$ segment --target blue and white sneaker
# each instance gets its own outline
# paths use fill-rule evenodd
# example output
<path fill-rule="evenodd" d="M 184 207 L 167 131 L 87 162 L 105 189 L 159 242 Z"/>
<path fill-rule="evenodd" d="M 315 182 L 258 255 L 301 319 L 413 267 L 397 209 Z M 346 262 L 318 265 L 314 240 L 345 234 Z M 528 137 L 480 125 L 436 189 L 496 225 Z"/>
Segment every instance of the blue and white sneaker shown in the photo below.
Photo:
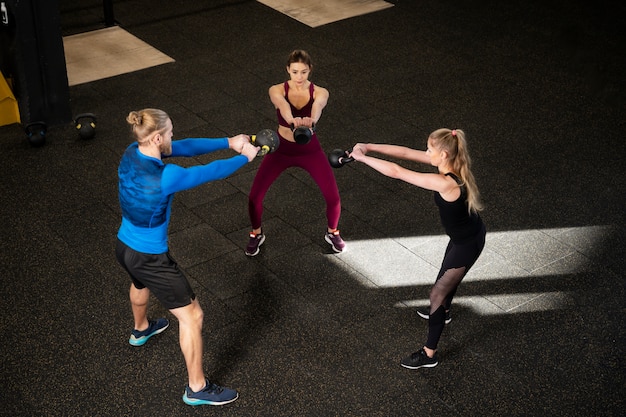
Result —
<path fill-rule="evenodd" d="M 162 332 L 168 328 L 169 324 L 168 320 L 164 318 L 161 318 L 156 320 L 149 320 L 149 327 L 145 330 L 141 331 L 133 330 L 129 339 L 129 343 L 133 346 L 142 346 L 147 342 L 149 338 Z"/>
<path fill-rule="evenodd" d="M 187 404 L 192 406 L 205 405 L 224 405 L 235 401 L 238 397 L 237 391 L 224 387 L 222 387 L 208 381 L 207 378 L 205 388 L 197 392 L 192 391 L 188 385 L 186 388 L 183 397 L 183 401 Z"/>

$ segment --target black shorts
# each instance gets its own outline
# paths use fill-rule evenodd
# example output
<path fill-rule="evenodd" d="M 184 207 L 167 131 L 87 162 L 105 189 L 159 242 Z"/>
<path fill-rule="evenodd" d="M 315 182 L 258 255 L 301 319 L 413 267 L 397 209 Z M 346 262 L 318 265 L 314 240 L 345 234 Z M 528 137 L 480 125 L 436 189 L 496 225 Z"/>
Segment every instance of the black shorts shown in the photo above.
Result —
<path fill-rule="evenodd" d="M 118 261 L 130 275 L 134 286 L 138 289 L 148 288 L 167 309 L 172 309 L 187 306 L 195 299 L 195 295 L 186 277 L 168 252 L 161 254 L 149 254 L 138 252 L 129 247 L 118 239 L 116 246 L 116 257 Z"/>

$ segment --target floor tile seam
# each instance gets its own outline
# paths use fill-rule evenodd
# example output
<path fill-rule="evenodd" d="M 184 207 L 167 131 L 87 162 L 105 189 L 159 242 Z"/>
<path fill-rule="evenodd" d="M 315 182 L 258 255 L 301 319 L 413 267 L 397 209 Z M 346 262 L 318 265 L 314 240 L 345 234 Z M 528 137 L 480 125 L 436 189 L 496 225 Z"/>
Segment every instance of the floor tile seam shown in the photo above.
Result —
<path fill-rule="evenodd" d="M 390 239 L 400 246 L 407 250 L 407 252 L 412 254 L 416 257 L 423 261 L 426 264 L 431 266 L 437 270 L 441 267 L 441 263 L 436 263 L 431 260 L 434 258 L 430 257 L 426 258 L 417 253 L 412 249 L 410 247 L 403 244 L 399 241 L 393 237 Z M 445 248 L 445 246 L 442 246 L 442 252 Z M 423 243 L 426 244 L 428 243 Z"/>
<path fill-rule="evenodd" d="M 505 314 L 508 314 L 520 309 L 529 304 L 534 302 L 539 299 L 547 297 L 548 295 L 552 293 L 543 292 L 537 294 L 522 302 L 512 307 L 508 308 L 502 308 L 501 306 L 495 305 L 499 308 L 504 311 Z"/>
<path fill-rule="evenodd" d="M 549 228 L 547 229 L 538 229 L 541 233 L 557 241 L 561 245 L 568 247 L 584 256 L 589 258 L 591 256 L 583 251 L 590 248 L 580 248 L 576 245 L 572 245 L 568 239 L 566 239 L 568 232 L 574 231 L 581 227 L 566 227 L 568 228 L 559 229 L 555 234 L 554 229 Z M 601 239 L 608 239 L 617 235 L 619 228 L 618 224 L 599 224 L 597 225 L 592 225 L 583 227 L 587 230 L 587 235 L 593 236 L 595 230 L 601 229 L 600 231 L 602 234 L 601 238 L 597 238 L 595 243 L 601 242 Z M 598 232 L 595 233 L 597 237 Z"/>
<path fill-rule="evenodd" d="M 624 272 L 618 264 L 618 260 L 604 264 L 601 256 L 597 257 L 593 255 L 590 256 L 586 254 L 579 251 L 575 251 L 587 260 L 587 267 L 590 269 L 598 269 L 610 274 L 617 278 L 624 277 Z M 613 268 L 619 268 L 616 270 Z"/>
<path fill-rule="evenodd" d="M 498 304 L 497 304 L 493 301 L 489 299 L 489 295 L 475 295 L 474 297 L 478 299 L 482 299 L 482 300 L 490 305 L 498 311 L 501 311 L 504 315 L 508 311 Z"/>
<path fill-rule="evenodd" d="M 280 282 L 284 285 L 289 285 L 289 283 L 281 279 L 279 274 L 271 268 L 272 260 L 282 257 L 284 255 L 278 255 L 267 260 L 256 257 L 248 257 L 243 252 L 243 248 L 238 247 L 226 253 L 220 254 L 220 255 L 210 259 L 206 259 L 194 265 L 186 265 L 183 269 L 191 269 L 200 267 L 204 264 L 209 264 L 213 262 L 218 258 L 220 258 L 241 252 L 241 259 L 253 262 L 258 262 L 263 269 L 271 275 L 271 279 L 274 279 Z M 208 291 L 211 291 L 200 282 L 196 277 L 192 279 Z M 250 263 L 252 268 L 257 267 Z M 232 296 L 227 299 L 233 298 Z"/>
<path fill-rule="evenodd" d="M 274 278 L 291 291 L 293 291 L 295 295 L 304 299 L 308 299 L 311 297 L 311 293 L 304 290 L 300 287 L 296 285 L 294 285 L 291 281 L 287 281 L 281 278 L 279 271 L 277 272 L 272 269 L 271 265 L 267 264 L 263 266 L 273 274 Z M 335 324 L 339 327 L 342 328 L 347 326 L 343 320 L 335 319 L 325 319 Z M 315 289 L 322 291 L 324 289 L 332 288 L 335 284 L 332 282 L 328 282 Z M 331 309 L 330 305 L 327 309 Z M 381 315 L 385 312 L 381 311 Z M 327 311 L 332 312 L 332 309 Z M 358 271 L 352 271 L 359 273 Z"/>
<path fill-rule="evenodd" d="M 197 203 L 193 201 L 189 203 L 185 202 L 182 198 L 178 199 L 178 204 L 181 204 L 188 210 L 204 222 L 211 225 L 210 219 L 212 216 L 211 211 L 206 209 L 208 206 L 223 203 L 225 199 L 231 198 L 239 194 L 243 194 L 240 190 L 233 186 L 233 191 L 219 196 L 213 199 L 207 200 L 202 201 Z M 227 235 L 234 232 L 237 230 L 232 230 L 221 234 Z"/>
<path fill-rule="evenodd" d="M 236 252 L 242 251 L 244 250 L 238 247 L 225 253 L 220 254 L 212 258 L 206 259 L 194 264 L 190 265 L 179 265 L 180 268 L 185 274 L 191 280 L 199 286 L 216 296 L 219 300 L 220 298 L 216 294 L 212 293 L 208 287 L 201 282 L 201 278 L 198 278 L 196 274 L 187 272 L 187 271 L 197 269 L 202 269 L 203 265 L 207 265 L 212 263 L 217 259 L 230 255 Z M 242 254 L 242 259 L 244 259 L 243 256 L 246 256 Z"/>
<path fill-rule="evenodd" d="M 572 251 L 564 253 L 543 264 L 532 269 L 523 268 L 528 272 L 530 276 L 535 276 L 535 273 L 541 270 L 549 268 L 552 265 L 554 265 L 568 258 L 571 258 L 580 252 L 573 250 Z M 588 258 L 582 254 L 583 255 L 588 261 Z"/>
<path fill-rule="evenodd" d="M 368 278 L 368 277 L 363 271 L 358 269 L 352 264 L 347 262 L 339 257 L 335 258 L 343 265 L 343 269 L 347 274 L 352 275 L 357 274 L 362 278 L 357 281 L 362 282 L 370 282 L 370 288 L 378 290 L 384 290 L 385 288 Z M 351 279 L 355 279 L 354 277 Z"/>
<path fill-rule="evenodd" d="M 556 258 L 551 261 L 532 270 L 527 270 L 531 276 L 535 276 L 536 272 L 549 267 L 562 261 L 579 255 L 585 259 L 586 264 L 582 266 L 579 270 L 575 271 L 571 271 L 571 273 L 578 274 L 582 274 L 588 272 L 591 268 L 596 268 L 601 270 L 612 275 L 616 275 L 617 279 L 620 275 L 619 273 L 615 274 L 615 271 L 611 270 L 610 266 L 603 265 L 597 260 L 576 249 L 573 249 L 572 252 L 566 253 L 560 257 Z"/>
<path fill-rule="evenodd" d="M 293 284 L 291 280 L 286 280 L 282 278 L 279 272 L 273 270 L 270 265 L 266 265 L 265 268 L 272 273 L 275 279 L 304 299 L 310 298 L 311 294 L 310 292 L 306 292 L 299 286 Z M 334 283 L 329 282 L 315 288 L 316 290 L 320 290 L 332 287 Z"/>
<path fill-rule="evenodd" d="M 89 211 L 91 207 L 103 208 L 110 213 L 114 220 L 118 218 L 118 203 L 116 200 L 112 205 L 109 199 L 104 198 L 100 201 L 90 200 L 94 195 L 99 196 L 95 198 L 102 198 L 100 194 L 96 192 L 92 193 L 85 189 L 85 193 L 89 198 L 82 198 L 78 196 L 78 193 L 74 195 L 73 203 L 74 202 L 78 201 L 78 205 L 70 204 L 64 205 L 60 211 L 55 211 L 53 218 L 45 219 L 46 223 L 50 224 L 62 217 L 73 218 L 71 217 L 82 218 L 82 212 Z"/>
<path fill-rule="evenodd" d="M 207 228 L 209 232 L 214 233 L 223 237 L 225 241 L 227 241 L 233 244 L 233 249 L 228 250 L 215 256 L 217 257 L 222 256 L 230 253 L 240 248 L 240 246 L 227 236 L 233 232 L 223 233 L 216 229 L 214 227 L 212 222 L 204 220 L 197 215 L 194 211 L 186 207 L 184 209 L 188 209 L 194 217 L 198 217 L 199 221 L 195 223 L 191 224 L 186 227 L 182 227 L 177 229 L 173 231 L 168 234 L 168 244 L 171 245 L 171 242 L 176 238 L 183 235 L 183 233 L 187 233 L 192 232 L 196 229 L 201 228 Z M 186 267 L 196 266 L 195 265 L 186 265 Z M 187 255 L 181 253 L 182 257 Z M 211 260 L 215 258 L 210 258 L 207 260 Z"/>
<path fill-rule="evenodd" d="M 303 236 L 309 239 L 310 242 L 300 247 L 294 249 L 300 249 L 311 244 L 322 247 L 318 239 L 324 240 L 324 233 L 327 229 L 326 223 L 325 209 L 320 209 L 316 216 L 309 218 L 310 222 L 304 223 L 299 219 L 293 221 L 289 218 L 280 217 L 280 213 L 274 216 L 276 217 Z M 319 228 L 320 232 L 318 233 L 319 237 L 315 237 L 307 233 L 307 226 L 319 222 Z M 270 209 L 275 213 L 276 213 L 275 209 Z"/>
<path fill-rule="evenodd" d="M 573 254 L 574 250 L 573 250 L 562 255 L 555 259 L 553 259 L 534 268 L 530 269 L 527 266 L 527 262 L 522 263 L 515 259 L 515 257 L 507 256 L 507 254 L 498 250 L 498 245 L 493 245 L 488 248 L 497 255 L 506 263 L 513 265 L 518 268 L 519 268 L 525 272 L 530 276 L 532 276 L 533 272 L 537 271 L 562 259 Z M 483 265 L 479 268 L 483 269 L 488 265 Z"/>

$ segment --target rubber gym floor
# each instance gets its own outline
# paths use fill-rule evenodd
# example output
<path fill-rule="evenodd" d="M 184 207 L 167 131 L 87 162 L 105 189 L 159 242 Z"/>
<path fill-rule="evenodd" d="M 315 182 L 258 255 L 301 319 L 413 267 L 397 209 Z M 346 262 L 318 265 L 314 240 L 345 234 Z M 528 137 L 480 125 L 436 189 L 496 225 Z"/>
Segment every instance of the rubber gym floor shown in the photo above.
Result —
<path fill-rule="evenodd" d="M 129 0 L 114 2 L 117 25 L 175 60 L 169 63 L 70 87 L 72 112 L 97 114 L 96 137 L 80 140 L 72 124 L 49 127 L 45 147 L 31 148 L 19 123 L 0 127 L 2 240 L 0 244 L 2 356 L 0 414 L 8 416 L 571 416 L 622 416 L 625 393 L 624 181 L 625 147 L 625 7 L 621 2 L 392 0 L 393 7 L 312 28 L 259 2 L 235 0 L 191 1 Z M 267 238 L 260 255 L 250 259 L 242 253 L 248 238 L 247 194 L 261 159 L 254 160 L 229 178 L 178 194 L 174 199 L 169 248 L 191 280 L 204 310 L 204 361 L 209 379 L 238 390 L 241 398 L 225 407 L 189 407 L 180 400 L 187 380 L 175 319 L 153 299 L 152 317 L 168 316 L 172 326 L 139 349 L 127 344 L 132 321 L 128 298 L 129 279 L 113 257 L 120 212 L 117 197 L 117 164 L 130 139 L 125 118 L 129 111 L 149 107 L 165 109 L 173 119 L 175 137 L 218 137 L 276 127 L 275 112 L 266 94 L 269 86 L 285 79 L 285 58 L 293 48 L 307 49 L 314 59 L 313 81 L 331 92 L 317 131 L 326 151 L 349 147 L 358 141 L 393 143 L 424 149 L 429 132 L 441 127 L 463 129 L 467 135 L 475 173 L 486 208 L 482 214 L 488 229 L 486 251 L 459 289 L 450 322 L 439 345 L 439 367 L 409 371 L 399 361 L 424 343 L 427 324 L 415 314 L 415 306 L 424 305 L 447 243 L 430 193 L 380 175 L 356 162 L 335 171 L 342 200 L 341 232 L 349 247 L 345 253 L 334 255 L 324 241 L 324 200 L 307 173 L 289 170 L 272 187 L 265 201 L 264 228 Z M 60 1 L 63 36 L 102 28 L 102 3 Z M 231 156 L 225 151 L 176 163 L 189 166 Z M 404 163 L 413 169 L 431 169 Z"/>

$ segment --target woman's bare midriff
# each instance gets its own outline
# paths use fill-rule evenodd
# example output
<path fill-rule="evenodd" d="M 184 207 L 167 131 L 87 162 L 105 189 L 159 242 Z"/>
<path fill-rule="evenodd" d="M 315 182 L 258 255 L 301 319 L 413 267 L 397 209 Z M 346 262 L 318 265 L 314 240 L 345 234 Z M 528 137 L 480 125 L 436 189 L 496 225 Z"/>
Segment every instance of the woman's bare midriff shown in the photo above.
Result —
<path fill-rule="evenodd" d="M 296 142 L 295 141 L 292 130 L 290 128 L 283 126 L 279 125 L 278 132 L 280 136 L 281 136 L 287 140 L 292 142 Z"/>

